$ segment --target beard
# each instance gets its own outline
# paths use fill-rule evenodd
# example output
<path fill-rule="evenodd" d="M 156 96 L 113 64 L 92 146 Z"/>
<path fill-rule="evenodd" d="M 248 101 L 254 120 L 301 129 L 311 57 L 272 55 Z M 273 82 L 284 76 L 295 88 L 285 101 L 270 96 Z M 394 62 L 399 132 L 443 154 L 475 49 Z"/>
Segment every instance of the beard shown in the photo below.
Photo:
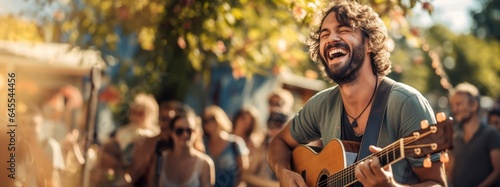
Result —
<path fill-rule="evenodd" d="M 474 114 L 470 113 L 466 114 L 468 115 L 461 115 L 460 117 L 456 117 L 456 114 L 454 118 L 459 125 L 460 127 L 464 126 L 462 125 L 468 122 L 472 119 L 472 115 Z"/>
<path fill-rule="evenodd" d="M 322 62 L 325 69 L 326 75 L 337 84 L 342 85 L 348 83 L 352 83 L 359 75 L 359 70 L 364 62 L 365 56 L 364 37 L 361 43 L 355 46 L 354 50 L 350 50 L 351 57 L 343 66 L 340 63 L 336 64 L 328 65 L 327 58 L 327 53 L 328 49 L 334 47 L 334 48 L 343 47 L 347 49 L 350 47 L 347 44 L 339 42 L 336 43 L 331 46 L 327 46 L 324 52 L 323 56 L 321 56 Z"/>

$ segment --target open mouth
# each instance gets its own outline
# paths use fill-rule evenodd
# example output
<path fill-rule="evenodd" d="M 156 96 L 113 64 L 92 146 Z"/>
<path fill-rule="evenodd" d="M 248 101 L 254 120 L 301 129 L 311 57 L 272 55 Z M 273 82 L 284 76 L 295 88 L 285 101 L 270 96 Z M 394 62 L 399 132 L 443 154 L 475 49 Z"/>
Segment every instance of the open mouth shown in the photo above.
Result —
<path fill-rule="evenodd" d="M 337 48 L 338 49 L 333 48 L 331 49 L 327 52 L 327 56 L 329 60 L 333 60 L 333 59 L 344 56 L 348 53 L 346 50 Z"/>

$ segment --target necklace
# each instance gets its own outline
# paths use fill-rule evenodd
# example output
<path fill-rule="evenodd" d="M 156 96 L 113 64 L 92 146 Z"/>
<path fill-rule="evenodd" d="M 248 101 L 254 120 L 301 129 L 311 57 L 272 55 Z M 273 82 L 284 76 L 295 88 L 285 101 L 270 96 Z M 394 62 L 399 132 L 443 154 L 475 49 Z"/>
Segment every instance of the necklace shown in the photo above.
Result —
<path fill-rule="evenodd" d="M 352 127 L 356 127 L 358 126 L 357 119 L 361 117 L 361 116 L 366 110 L 372 101 L 376 92 L 378 84 L 378 76 L 376 76 L 376 82 L 374 90 L 370 99 L 367 105 L 366 106 L 359 115 L 355 118 L 348 114 L 346 110 L 345 109 L 344 107 L 344 112 L 345 112 L 347 116 L 353 119 L 353 122 L 351 124 Z"/>

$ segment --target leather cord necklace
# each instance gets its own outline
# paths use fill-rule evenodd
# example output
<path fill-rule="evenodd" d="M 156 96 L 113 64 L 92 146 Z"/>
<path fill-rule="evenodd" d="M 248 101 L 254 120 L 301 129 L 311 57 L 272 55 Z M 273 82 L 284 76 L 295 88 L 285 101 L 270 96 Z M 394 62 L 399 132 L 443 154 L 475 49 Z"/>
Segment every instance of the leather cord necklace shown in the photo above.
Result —
<path fill-rule="evenodd" d="M 378 84 L 378 74 L 376 77 L 376 82 L 374 90 L 370 99 L 370 100 L 366 106 L 359 115 L 355 118 L 348 114 L 346 110 L 345 109 L 344 107 L 344 112 L 345 112 L 347 116 L 353 119 L 353 122 L 351 124 L 352 127 L 358 127 L 357 119 L 361 117 L 361 116 L 366 110 L 372 101 L 376 92 Z"/>

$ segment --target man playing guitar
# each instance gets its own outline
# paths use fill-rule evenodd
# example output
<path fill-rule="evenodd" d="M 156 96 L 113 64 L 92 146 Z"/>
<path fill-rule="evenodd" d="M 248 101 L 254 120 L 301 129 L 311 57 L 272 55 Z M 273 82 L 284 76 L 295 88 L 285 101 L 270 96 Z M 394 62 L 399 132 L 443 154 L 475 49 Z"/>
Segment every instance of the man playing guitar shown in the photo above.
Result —
<path fill-rule="evenodd" d="M 335 0 L 322 10 L 312 28 L 308 45 L 311 57 L 319 66 L 327 80 L 334 82 L 338 85 L 324 90 L 312 97 L 285 127 L 271 142 L 268 154 L 268 160 L 271 167 L 275 172 L 282 186 L 307 186 L 302 174 L 293 171 L 291 164 L 292 158 L 292 150 L 300 144 L 306 144 L 312 141 L 320 139 L 325 146 L 333 139 L 338 139 L 359 142 L 366 136 L 365 131 L 367 126 L 375 125 L 368 120 L 371 114 L 377 106 L 373 104 L 376 100 L 379 86 L 390 78 L 385 77 L 390 71 L 389 51 L 385 47 L 388 36 L 383 22 L 373 10 L 367 5 L 361 5 L 354 1 L 339 1 Z M 381 124 L 377 142 L 371 143 L 370 150 L 373 154 L 380 151 L 380 147 L 386 146 L 420 129 L 420 120 L 427 120 L 435 124 L 434 113 L 427 100 L 416 89 L 401 83 L 395 83 L 389 93 Z M 430 168 L 423 168 L 424 158 L 406 158 L 389 166 L 383 167 L 377 157 L 359 162 L 353 171 L 357 180 L 364 186 L 401 186 L 405 185 L 426 186 L 446 186 L 444 166 L 439 160 L 441 154 L 429 154 L 428 159 L 433 162 Z"/>

